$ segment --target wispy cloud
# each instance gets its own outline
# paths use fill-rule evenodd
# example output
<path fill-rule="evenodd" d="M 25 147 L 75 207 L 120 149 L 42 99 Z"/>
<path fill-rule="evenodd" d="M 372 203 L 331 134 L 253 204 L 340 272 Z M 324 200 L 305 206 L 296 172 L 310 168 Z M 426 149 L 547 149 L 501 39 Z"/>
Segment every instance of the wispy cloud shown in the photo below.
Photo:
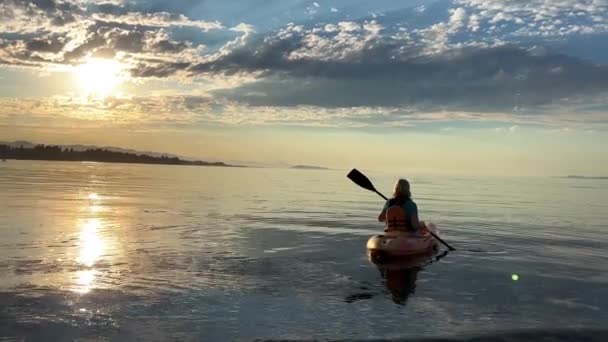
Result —
<path fill-rule="evenodd" d="M 583 117 L 573 118 L 566 113 L 514 116 L 509 113 L 496 113 L 461 111 L 421 111 L 414 108 L 377 106 L 337 107 L 332 108 L 309 105 L 285 106 L 276 105 L 252 106 L 209 94 L 203 95 L 169 95 L 126 97 L 122 98 L 111 97 L 94 100 L 79 97 L 59 96 L 44 99 L 12 98 L 0 99 L 0 124 L 9 125 L 42 125 L 52 127 L 72 127 L 76 122 L 79 127 L 131 126 L 144 127 L 155 127 L 170 126 L 191 127 L 207 124 L 230 125 L 295 125 L 300 126 L 356 128 L 377 127 L 423 127 L 440 123 L 477 123 L 486 127 L 501 124 L 493 130 L 500 132 L 517 132 L 523 126 L 533 125 L 561 132 L 566 128 L 581 131 L 604 131 L 608 129 L 608 113 L 598 118 L 604 124 L 590 123 Z M 441 130 L 447 132 L 455 130 L 452 125 Z"/>
<path fill-rule="evenodd" d="M 120 14 L 94 13 L 91 17 L 95 20 L 103 22 L 112 23 L 153 27 L 170 27 L 174 26 L 179 27 L 187 27 L 187 26 L 199 28 L 204 32 L 224 28 L 223 24 L 217 21 L 212 22 L 199 20 L 192 20 L 182 14 L 174 14 L 166 12 L 146 13 L 130 12 L 128 13 Z"/>

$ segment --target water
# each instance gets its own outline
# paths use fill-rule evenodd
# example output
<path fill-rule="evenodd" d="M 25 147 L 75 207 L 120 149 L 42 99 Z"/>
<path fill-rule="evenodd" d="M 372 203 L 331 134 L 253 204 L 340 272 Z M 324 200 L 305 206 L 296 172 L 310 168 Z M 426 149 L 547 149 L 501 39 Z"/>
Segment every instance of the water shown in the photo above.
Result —
<path fill-rule="evenodd" d="M 553 332 L 555 328 L 585 330 L 603 328 L 608 324 L 608 242 L 605 236 L 608 223 L 608 181 L 552 178 L 490 178 L 410 176 L 421 218 L 437 223 L 444 239 L 459 249 L 436 261 L 429 260 L 419 269 L 396 264 L 389 271 L 368 262 L 364 248 L 367 238 L 383 228 L 374 220 L 383 203 L 379 197 L 354 185 L 345 176 L 348 171 L 329 171 L 11 161 L 0 164 L 0 340 L 72 341 L 77 340 L 213 341 L 269 339 L 344 339 L 449 337 L 526 330 Z M 367 172 L 379 189 L 388 195 L 395 176 L 378 172 Z"/>

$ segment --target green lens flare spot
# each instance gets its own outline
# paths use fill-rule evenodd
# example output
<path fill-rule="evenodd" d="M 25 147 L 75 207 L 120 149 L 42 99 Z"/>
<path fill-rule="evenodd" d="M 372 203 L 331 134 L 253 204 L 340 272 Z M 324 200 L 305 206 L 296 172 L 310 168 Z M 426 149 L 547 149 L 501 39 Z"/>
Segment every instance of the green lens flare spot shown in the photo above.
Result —
<path fill-rule="evenodd" d="M 512 278 L 513 281 L 517 281 L 519 280 L 519 276 L 516 274 L 512 274 L 511 278 Z"/>

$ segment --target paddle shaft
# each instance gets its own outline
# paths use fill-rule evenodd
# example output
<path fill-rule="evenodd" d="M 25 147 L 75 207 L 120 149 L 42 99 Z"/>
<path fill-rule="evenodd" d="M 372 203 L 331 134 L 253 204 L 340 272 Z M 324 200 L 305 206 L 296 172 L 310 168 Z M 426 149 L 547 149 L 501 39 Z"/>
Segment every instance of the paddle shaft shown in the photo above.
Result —
<path fill-rule="evenodd" d="M 378 194 L 380 196 L 386 200 L 388 200 L 388 198 L 383 195 L 383 194 L 376 190 L 373 191 Z"/>

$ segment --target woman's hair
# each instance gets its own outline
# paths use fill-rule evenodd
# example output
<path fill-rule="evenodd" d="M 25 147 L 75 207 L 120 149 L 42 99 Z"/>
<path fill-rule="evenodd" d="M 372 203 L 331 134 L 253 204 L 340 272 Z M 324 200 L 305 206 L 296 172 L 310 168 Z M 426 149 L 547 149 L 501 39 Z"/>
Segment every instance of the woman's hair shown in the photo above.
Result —
<path fill-rule="evenodd" d="M 393 195 L 395 198 L 400 197 L 410 199 L 411 197 L 410 186 L 409 182 L 405 179 L 400 179 L 395 183 Z"/>

